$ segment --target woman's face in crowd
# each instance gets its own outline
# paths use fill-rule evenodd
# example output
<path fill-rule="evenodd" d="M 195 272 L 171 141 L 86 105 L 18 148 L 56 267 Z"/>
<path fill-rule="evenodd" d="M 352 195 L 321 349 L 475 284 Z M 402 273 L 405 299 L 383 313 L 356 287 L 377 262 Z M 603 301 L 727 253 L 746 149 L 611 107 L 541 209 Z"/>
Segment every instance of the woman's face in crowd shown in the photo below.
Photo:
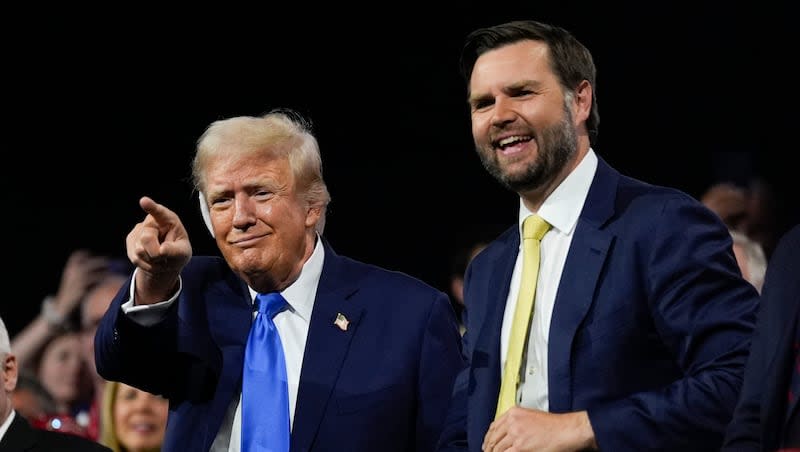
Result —
<path fill-rule="evenodd" d="M 48 390 L 59 405 L 68 405 L 76 401 L 85 385 L 81 380 L 85 375 L 81 352 L 81 344 L 79 335 L 75 333 L 69 333 L 56 338 L 50 343 L 44 351 L 39 366 L 39 378 L 44 387 Z"/>
<path fill-rule="evenodd" d="M 163 398 L 121 383 L 117 385 L 113 414 L 113 419 L 116 435 L 120 445 L 130 452 L 136 452 L 152 450 L 159 450 L 164 438 L 167 421 L 168 409 L 168 401 Z"/>

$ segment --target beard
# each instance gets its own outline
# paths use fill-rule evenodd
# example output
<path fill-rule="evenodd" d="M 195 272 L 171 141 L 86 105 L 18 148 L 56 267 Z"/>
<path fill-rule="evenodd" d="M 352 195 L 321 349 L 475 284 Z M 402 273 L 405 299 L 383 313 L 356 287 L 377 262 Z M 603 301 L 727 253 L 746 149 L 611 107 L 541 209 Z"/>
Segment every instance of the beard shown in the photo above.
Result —
<path fill-rule="evenodd" d="M 577 134 L 572 123 L 572 115 L 570 109 L 565 105 L 563 118 L 558 124 L 542 129 L 536 138 L 539 146 L 539 151 L 535 161 L 531 164 L 520 174 L 513 174 L 505 172 L 495 151 L 491 149 L 484 151 L 477 147 L 477 152 L 484 167 L 501 185 L 510 190 L 518 193 L 535 190 L 543 187 L 559 174 L 577 152 Z"/>

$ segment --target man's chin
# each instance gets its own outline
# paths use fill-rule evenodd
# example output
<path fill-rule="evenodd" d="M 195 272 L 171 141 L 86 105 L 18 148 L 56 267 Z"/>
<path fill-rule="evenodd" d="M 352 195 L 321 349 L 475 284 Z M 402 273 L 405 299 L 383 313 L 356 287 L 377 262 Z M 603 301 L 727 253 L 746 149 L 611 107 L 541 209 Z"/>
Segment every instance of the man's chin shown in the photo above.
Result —
<path fill-rule="evenodd" d="M 238 249 L 222 254 L 230 267 L 236 272 L 242 274 L 249 274 L 263 272 L 265 266 L 262 260 L 264 253 L 263 251 L 255 248 L 246 248 L 244 249 Z"/>

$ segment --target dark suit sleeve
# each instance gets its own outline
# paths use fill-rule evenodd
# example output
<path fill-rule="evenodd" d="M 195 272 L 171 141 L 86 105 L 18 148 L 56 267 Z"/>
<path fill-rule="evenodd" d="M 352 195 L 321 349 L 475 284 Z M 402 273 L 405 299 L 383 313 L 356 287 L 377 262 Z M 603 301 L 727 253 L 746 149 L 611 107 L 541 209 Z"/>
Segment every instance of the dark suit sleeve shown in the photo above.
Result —
<path fill-rule="evenodd" d="M 123 313 L 121 306 L 129 297 L 131 279 L 116 296 L 98 327 L 95 339 L 95 358 L 98 373 L 107 380 L 120 381 L 156 394 L 170 395 L 175 385 L 170 376 L 175 374 L 180 364 L 176 358 L 176 332 L 178 319 L 175 304 L 169 310 L 164 320 L 152 326 L 143 326 L 136 323 Z"/>
<path fill-rule="evenodd" d="M 468 385 L 470 370 L 470 358 L 472 354 L 470 343 L 470 332 L 468 328 L 461 339 L 461 349 L 464 365 L 462 369 L 456 376 L 453 386 L 450 403 L 442 432 L 436 450 L 440 452 L 459 452 L 468 450 L 467 435 Z M 466 308 L 462 313 L 462 321 L 468 325 L 468 312 Z M 465 288 L 470 274 L 470 268 L 468 267 L 465 277 Z"/>
<path fill-rule="evenodd" d="M 122 311 L 121 305 L 128 300 L 133 276 L 117 295 L 100 323 L 95 339 L 95 356 L 98 373 L 106 379 L 123 382 L 149 392 L 167 397 L 171 402 L 192 401 L 207 401 L 213 396 L 222 366 L 222 354 L 210 335 L 209 322 L 205 308 L 208 293 L 218 293 L 207 288 L 211 284 L 218 283 L 220 287 L 230 287 L 229 281 L 225 281 L 222 269 L 228 268 L 221 259 L 195 257 L 187 265 L 181 275 L 181 286 L 179 296 L 166 311 L 162 320 L 150 326 L 144 326 L 134 321 Z M 235 297 L 241 294 L 231 292 L 230 296 Z"/>
<path fill-rule="evenodd" d="M 440 452 L 448 452 L 467 451 L 467 435 L 466 431 L 467 421 L 467 386 L 469 375 L 469 369 L 463 369 L 457 376 L 453 386 L 452 397 L 440 438 L 436 450 Z"/>
<path fill-rule="evenodd" d="M 800 302 L 800 226 L 796 226 L 782 238 L 769 261 L 757 323 L 747 364 L 741 395 L 732 420 L 726 431 L 723 451 L 749 451 L 770 450 L 778 447 L 777 432 L 784 418 L 782 402 L 786 399 L 782 393 L 787 386 L 792 364 L 786 356 L 791 356 L 793 334 L 792 328 L 795 324 Z M 767 401 L 773 401 L 775 406 Z"/>
<path fill-rule="evenodd" d="M 419 381 L 419 401 L 416 431 L 416 451 L 434 451 L 439 438 L 450 401 L 454 378 L 464 367 L 461 350 L 461 339 L 451 303 L 443 293 L 439 293 L 432 304 L 422 346 Z"/>
<path fill-rule="evenodd" d="M 654 331 L 640 339 L 650 347 L 653 358 L 651 362 L 630 362 L 631 373 L 637 373 L 637 366 L 649 366 L 648 372 L 651 383 L 657 380 L 659 365 L 665 375 L 676 374 L 680 378 L 659 386 L 636 391 L 625 397 L 593 404 L 588 411 L 598 444 L 604 450 L 687 450 L 715 450 L 719 448 L 739 395 L 758 306 L 758 293 L 741 276 L 731 250 L 731 238 L 725 227 L 713 213 L 699 204 L 681 197 L 675 197 L 656 211 L 650 210 L 649 217 L 629 222 L 633 227 L 618 238 L 636 252 L 629 253 L 633 262 L 618 267 L 631 269 L 628 275 L 606 276 L 615 282 L 642 281 L 642 298 L 636 303 L 647 303 L 648 317 L 639 320 L 653 323 Z M 639 359 L 646 361 L 646 354 L 641 350 Z M 639 241 L 634 248 L 629 246 L 631 240 Z M 621 359 L 607 355 L 604 359 Z"/>
<path fill-rule="evenodd" d="M 760 321 L 756 328 L 751 345 L 750 354 L 746 367 L 744 381 L 740 398 L 732 422 L 727 428 L 725 444 L 721 450 L 732 451 L 760 451 L 759 439 L 761 435 L 760 418 L 760 400 L 763 396 L 763 390 L 768 383 L 766 362 L 764 361 L 765 355 L 769 351 L 764 348 L 769 332 L 765 331 L 766 323 Z M 764 319 L 769 313 L 765 311 L 766 303 L 762 303 L 759 313 L 759 319 Z"/>

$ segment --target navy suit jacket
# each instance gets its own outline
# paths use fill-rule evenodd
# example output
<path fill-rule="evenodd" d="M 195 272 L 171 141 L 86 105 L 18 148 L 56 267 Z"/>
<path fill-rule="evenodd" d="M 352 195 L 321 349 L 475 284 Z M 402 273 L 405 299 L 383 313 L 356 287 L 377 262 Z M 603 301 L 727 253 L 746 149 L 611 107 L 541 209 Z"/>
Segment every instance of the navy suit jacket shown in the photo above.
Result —
<path fill-rule="evenodd" d="M 301 372 L 291 439 L 291 451 L 433 451 L 443 424 L 455 375 L 463 368 L 460 337 L 451 305 L 445 294 L 409 276 L 339 256 L 325 243 L 325 258 L 312 313 Z M 247 286 L 219 257 L 193 257 L 182 273 L 182 292 L 165 320 L 151 327 L 139 326 L 122 313 L 120 306 L 128 297 L 129 283 L 117 296 L 102 321 L 95 338 L 97 369 L 104 378 L 121 381 L 164 396 L 171 402 L 164 451 L 207 451 L 215 439 L 230 403 L 240 392 L 244 351 L 252 319 L 250 295 Z M 339 312 L 351 322 L 345 332 L 333 323 Z"/>
<path fill-rule="evenodd" d="M 17 412 L 14 419 L 5 434 L 0 441 L 0 451 L 7 452 L 111 452 L 111 449 L 91 440 L 68 433 L 38 429 L 31 426 L 29 422 Z"/>
<path fill-rule="evenodd" d="M 793 419 L 795 442 L 800 438 L 799 424 L 800 406 L 796 400 L 793 406 L 787 408 L 787 395 L 795 357 L 793 347 L 800 314 L 800 225 L 796 225 L 784 235 L 770 258 L 762 294 L 762 299 L 740 399 L 726 434 L 724 451 L 773 451 L 779 448 L 782 436 L 788 432 L 789 424 Z"/>
<path fill-rule="evenodd" d="M 601 159 L 576 226 L 557 292 L 550 328 L 548 348 L 549 411 L 558 413 L 587 410 L 599 447 L 606 451 L 689 450 L 718 450 L 738 396 L 758 302 L 756 289 L 743 280 L 734 257 L 730 235 L 719 219 L 696 200 L 677 190 L 650 185 L 621 175 Z M 472 261 L 464 281 L 467 324 L 463 347 L 470 366 L 457 377 L 452 405 L 439 450 L 479 450 L 495 412 L 501 378 L 500 333 L 510 281 L 519 246 L 519 229 L 516 225 L 508 229 Z"/>

